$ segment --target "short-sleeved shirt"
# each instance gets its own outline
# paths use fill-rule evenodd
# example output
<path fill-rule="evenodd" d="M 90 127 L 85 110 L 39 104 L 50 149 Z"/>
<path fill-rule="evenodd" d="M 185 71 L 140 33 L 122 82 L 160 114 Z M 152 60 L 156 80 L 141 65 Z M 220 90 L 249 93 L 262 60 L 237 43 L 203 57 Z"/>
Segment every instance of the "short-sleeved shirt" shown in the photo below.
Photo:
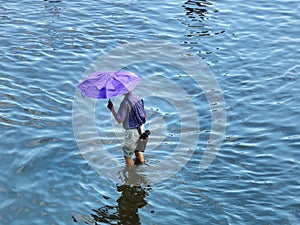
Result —
<path fill-rule="evenodd" d="M 134 107 L 136 107 L 137 111 L 138 111 L 142 114 L 146 115 L 146 112 L 145 112 L 143 100 L 138 96 L 132 93 L 126 94 L 120 105 L 120 107 L 117 113 L 117 115 L 122 122 L 123 128 L 127 130 L 129 129 L 138 128 L 139 124 L 139 122 L 135 116 L 132 109 Z"/>

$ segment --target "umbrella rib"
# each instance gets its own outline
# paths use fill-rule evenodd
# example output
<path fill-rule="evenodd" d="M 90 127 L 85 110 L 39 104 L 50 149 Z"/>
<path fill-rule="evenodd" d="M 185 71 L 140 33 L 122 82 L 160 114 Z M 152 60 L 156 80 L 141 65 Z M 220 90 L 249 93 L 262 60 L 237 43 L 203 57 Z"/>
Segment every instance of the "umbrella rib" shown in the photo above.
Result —
<path fill-rule="evenodd" d="M 126 91 L 130 91 L 130 85 L 132 82 L 127 84 L 125 83 L 117 77 L 112 77 L 121 83 L 126 89 Z M 139 81 L 138 77 L 137 79 L 136 77 L 134 81 L 133 79 L 133 82 L 137 81 L 138 83 Z"/>
<path fill-rule="evenodd" d="M 126 83 L 122 82 L 123 81 L 117 78 L 118 77 L 113 77 L 114 79 L 118 81 L 125 87 L 126 87 L 127 91 L 128 90 L 127 85 Z"/>

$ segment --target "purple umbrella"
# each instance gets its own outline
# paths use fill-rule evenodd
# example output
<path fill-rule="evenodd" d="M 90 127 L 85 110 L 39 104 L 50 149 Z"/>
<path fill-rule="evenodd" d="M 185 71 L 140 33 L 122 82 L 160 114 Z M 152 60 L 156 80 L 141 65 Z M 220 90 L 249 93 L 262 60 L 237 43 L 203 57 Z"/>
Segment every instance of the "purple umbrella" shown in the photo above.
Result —
<path fill-rule="evenodd" d="M 83 81 L 77 86 L 81 91 L 81 93 L 85 96 L 93 98 L 101 98 L 103 99 L 117 96 L 122 94 L 126 94 L 134 89 L 140 81 L 140 78 L 135 74 L 129 71 L 123 70 L 113 72 L 109 72 L 105 71 L 92 73 Z"/>

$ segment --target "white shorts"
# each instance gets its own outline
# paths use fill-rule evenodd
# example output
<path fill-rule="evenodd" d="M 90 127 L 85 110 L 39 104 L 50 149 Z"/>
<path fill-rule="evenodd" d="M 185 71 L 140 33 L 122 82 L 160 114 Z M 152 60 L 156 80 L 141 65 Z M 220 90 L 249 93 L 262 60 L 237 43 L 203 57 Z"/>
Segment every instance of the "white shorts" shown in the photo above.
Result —
<path fill-rule="evenodd" d="M 124 137 L 124 141 L 123 150 L 124 156 L 129 157 L 131 157 L 134 152 L 136 149 L 137 145 L 137 143 L 139 139 L 140 133 L 139 135 L 138 129 L 127 129 L 129 130 L 125 130 Z M 143 124 L 141 127 L 141 132 L 143 133 L 145 130 Z M 137 150 L 141 150 L 140 149 L 137 149 Z M 142 150 L 144 150 L 145 149 L 141 149 Z"/>

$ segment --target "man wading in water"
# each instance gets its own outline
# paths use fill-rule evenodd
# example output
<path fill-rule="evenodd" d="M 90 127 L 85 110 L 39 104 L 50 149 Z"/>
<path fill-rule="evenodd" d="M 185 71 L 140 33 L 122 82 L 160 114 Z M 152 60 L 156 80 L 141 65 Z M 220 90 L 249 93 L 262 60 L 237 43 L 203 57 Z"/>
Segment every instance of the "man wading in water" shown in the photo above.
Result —
<path fill-rule="evenodd" d="M 124 156 L 126 165 L 131 166 L 135 164 L 132 157 L 133 153 L 135 154 L 136 158 L 136 164 L 142 164 L 145 162 L 143 154 L 148 140 L 148 136 L 150 133 L 149 129 L 145 131 L 144 124 L 146 121 L 146 113 L 144 107 L 144 103 L 142 99 L 138 96 L 130 92 L 125 94 L 123 99 L 117 112 L 115 111 L 113 103 L 109 99 L 107 106 L 112 113 L 116 121 L 120 124 L 122 123 L 123 128 L 125 129 L 125 133 L 123 149 Z"/>

